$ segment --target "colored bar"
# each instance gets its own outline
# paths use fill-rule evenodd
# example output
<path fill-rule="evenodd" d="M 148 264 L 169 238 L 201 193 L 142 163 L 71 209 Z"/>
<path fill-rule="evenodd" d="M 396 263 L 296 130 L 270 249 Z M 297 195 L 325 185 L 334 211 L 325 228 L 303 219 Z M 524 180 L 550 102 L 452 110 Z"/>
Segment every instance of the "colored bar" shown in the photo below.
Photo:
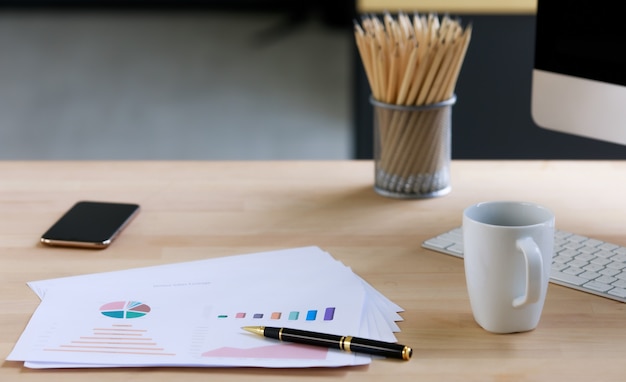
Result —
<path fill-rule="evenodd" d="M 218 318 L 223 319 L 223 318 L 227 318 L 229 316 L 227 315 L 218 315 Z"/>
<path fill-rule="evenodd" d="M 246 317 L 246 313 L 237 313 L 235 317 L 238 318 L 244 318 Z"/>
<path fill-rule="evenodd" d="M 276 320 L 280 319 L 281 317 L 281 313 L 279 312 L 273 312 L 271 315 L 271 319 Z"/>
<path fill-rule="evenodd" d="M 317 315 L 317 310 L 309 310 L 307 313 L 306 320 L 309 321 L 315 320 Z"/>
<path fill-rule="evenodd" d="M 290 320 L 298 320 L 299 316 L 299 312 L 295 311 L 291 311 L 288 318 Z"/>
<path fill-rule="evenodd" d="M 253 316 L 254 319 L 259 319 L 263 318 L 263 314 L 261 313 L 255 313 Z"/>
<path fill-rule="evenodd" d="M 326 321 L 333 320 L 334 318 L 335 308 L 333 307 L 329 307 L 325 309 L 324 320 Z"/>

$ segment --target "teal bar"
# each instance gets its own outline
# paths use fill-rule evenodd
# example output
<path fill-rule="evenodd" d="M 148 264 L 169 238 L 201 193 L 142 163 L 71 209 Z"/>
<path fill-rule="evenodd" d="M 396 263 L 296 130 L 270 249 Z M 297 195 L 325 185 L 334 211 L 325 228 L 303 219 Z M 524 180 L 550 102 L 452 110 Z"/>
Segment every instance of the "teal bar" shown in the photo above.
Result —
<path fill-rule="evenodd" d="M 288 320 L 298 320 L 299 316 L 299 312 L 295 311 L 291 311 L 289 315 Z"/>

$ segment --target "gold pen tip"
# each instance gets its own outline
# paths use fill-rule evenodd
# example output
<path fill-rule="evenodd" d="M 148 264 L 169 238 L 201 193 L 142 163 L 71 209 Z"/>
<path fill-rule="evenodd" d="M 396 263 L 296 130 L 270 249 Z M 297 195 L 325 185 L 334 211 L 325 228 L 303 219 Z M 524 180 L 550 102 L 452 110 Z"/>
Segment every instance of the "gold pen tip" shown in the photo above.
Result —
<path fill-rule="evenodd" d="M 265 327 L 263 326 L 243 326 L 242 329 L 255 334 L 263 336 Z"/>

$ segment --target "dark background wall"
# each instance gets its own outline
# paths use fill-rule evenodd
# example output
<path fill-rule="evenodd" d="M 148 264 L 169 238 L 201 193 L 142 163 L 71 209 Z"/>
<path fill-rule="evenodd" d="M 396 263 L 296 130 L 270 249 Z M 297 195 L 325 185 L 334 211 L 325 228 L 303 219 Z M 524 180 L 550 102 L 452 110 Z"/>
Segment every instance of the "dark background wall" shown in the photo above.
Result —
<path fill-rule="evenodd" d="M 473 23 L 472 38 L 456 88 L 457 102 L 453 109 L 452 126 L 452 156 L 457 159 L 626 159 L 626 147 L 619 145 L 555 132 L 539 128 L 532 120 L 530 113 L 531 77 L 534 57 L 535 17 L 530 15 L 518 16 L 468 15 L 461 18 L 463 24 Z M 359 57 L 355 55 L 355 118 L 356 158 L 372 158 L 372 112 L 368 100 L 370 90 Z"/>

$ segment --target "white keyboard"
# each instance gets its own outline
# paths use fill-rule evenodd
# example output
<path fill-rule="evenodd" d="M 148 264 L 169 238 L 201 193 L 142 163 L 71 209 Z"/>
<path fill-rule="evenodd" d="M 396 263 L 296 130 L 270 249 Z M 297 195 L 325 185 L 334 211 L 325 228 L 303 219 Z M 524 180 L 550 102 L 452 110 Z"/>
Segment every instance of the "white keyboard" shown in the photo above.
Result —
<path fill-rule="evenodd" d="M 557 230 L 555 234 L 555 245 L 550 282 L 621 302 L 626 303 L 626 247 L 621 246 L 563 231 Z M 422 245 L 425 248 L 462 258 L 463 251 L 462 228 L 456 228 L 452 230 L 425 241 Z"/>

